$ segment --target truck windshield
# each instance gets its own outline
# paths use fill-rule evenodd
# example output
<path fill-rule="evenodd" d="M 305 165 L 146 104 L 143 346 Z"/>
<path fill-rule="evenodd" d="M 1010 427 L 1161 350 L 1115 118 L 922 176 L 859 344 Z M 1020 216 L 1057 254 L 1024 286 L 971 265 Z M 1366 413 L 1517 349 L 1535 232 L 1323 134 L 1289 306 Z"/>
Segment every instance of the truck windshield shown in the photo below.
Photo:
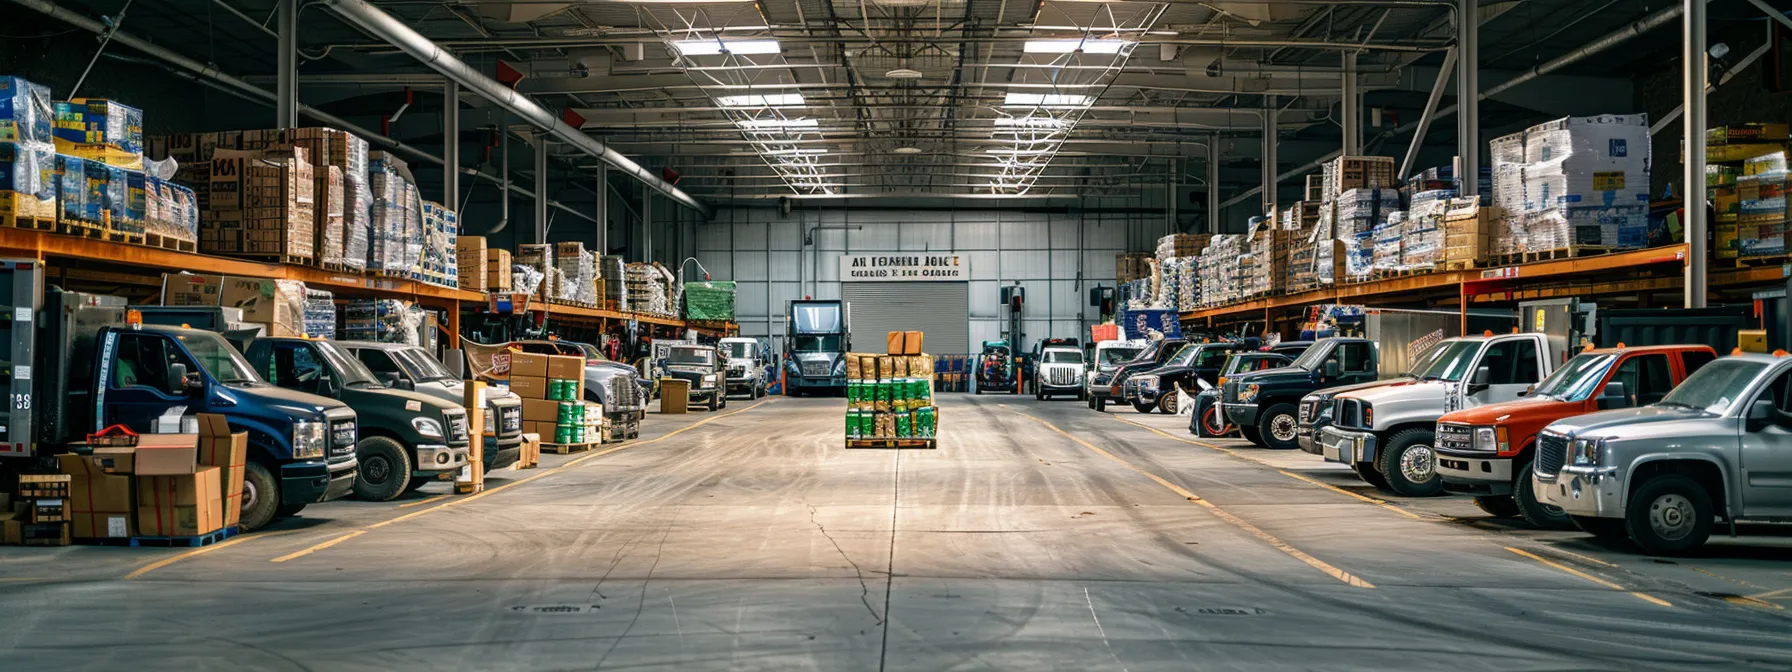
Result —
<path fill-rule="evenodd" d="M 792 344 L 793 349 L 798 352 L 836 352 L 841 350 L 841 335 L 797 335 L 793 337 Z"/>
<path fill-rule="evenodd" d="M 349 356 L 333 343 L 328 341 L 315 341 L 318 350 L 340 378 L 342 385 L 359 387 L 364 386 L 378 387 L 380 384 L 370 370 L 356 358 Z"/>
<path fill-rule="evenodd" d="M 750 342 L 730 342 L 724 344 L 730 359 L 751 359 L 754 355 L 754 344 Z"/>
<path fill-rule="evenodd" d="M 692 365 L 705 366 L 713 364 L 714 353 L 712 350 L 692 348 L 676 348 L 671 350 L 668 356 L 669 363 L 675 365 Z"/>
<path fill-rule="evenodd" d="M 211 376 L 223 384 L 253 383 L 260 382 L 252 367 L 242 355 L 219 335 L 209 332 L 180 334 L 177 337 L 188 351 Z"/>
<path fill-rule="evenodd" d="M 1200 349 L 1197 345 L 1183 345 L 1170 359 L 1165 362 L 1164 366 L 1188 366 L 1194 359 Z"/>
<path fill-rule="evenodd" d="M 399 350 L 392 353 L 399 366 L 403 368 L 408 376 L 419 382 L 431 382 L 443 380 L 452 381 L 456 378 L 440 363 L 423 350 L 419 348 Z"/>
<path fill-rule="evenodd" d="M 1574 357 L 1537 385 L 1535 394 L 1563 401 L 1579 402 L 1589 398 L 1616 358 L 1614 354 L 1584 353 Z"/>
<path fill-rule="evenodd" d="M 1222 364 L 1225 359 L 1231 355 L 1231 351 L 1222 347 L 1211 347 L 1202 349 L 1194 363 L 1195 366 L 1204 368 L 1218 366 Z"/>
<path fill-rule="evenodd" d="M 1134 359 L 1141 352 L 1141 348 L 1113 347 L 1115 348 L 1099 349 L 1097 356 L 1100 365 L 1113 365 L 1123 363 Z"/>
<path fill-rule="evenodd" d="M 1068 350 L 1046 350 L 1043 356 L 1043 363 L 1064 363 L 1081 364 L 1083 361 L 1082 353 L 1078 351 Z"/>
<path fill-rule="evenodd" d="M 1409 374 L 1423 380 L 1439 380 L 1447 382 L 1457 382 L 1466 377 L 1483 342 L 1478 340 L 1461 340 L 1447 342 L 1427 352 L 1412 365 Z"/>
<path fill-rule="evenodd" d="M 1322 342 L 1309 347 L 1290 363 L 1289 366 L 1310 371 L 1318 371 L 1325 359 L 1334 348 L 1330 343 Z"/>
<path fill-rule="evenodd" d="M 1707 364 L 1690 376 L 1664 398 L 1658 405 L 1682 407 L 1700 409 L 1716 414 L 1722 414 L 1729 410 L 1741 397 L 1749 385 L 1767 365 L 1763 363 L 1744 359 L 1726 358 Z"/>

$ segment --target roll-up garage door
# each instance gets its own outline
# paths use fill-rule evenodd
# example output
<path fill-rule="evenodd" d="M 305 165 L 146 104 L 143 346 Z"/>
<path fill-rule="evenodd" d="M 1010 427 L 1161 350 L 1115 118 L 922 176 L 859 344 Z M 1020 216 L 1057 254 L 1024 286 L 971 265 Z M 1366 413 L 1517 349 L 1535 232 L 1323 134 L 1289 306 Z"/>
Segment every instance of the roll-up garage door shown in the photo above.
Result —
<path fill-rule="evenodd" d="M 850 326 L 854 349 L 863 352 L 882 352 L 888 331 L 920 330 L 925 333 L 924 348 L 930 354 L 967 354 L 971 352 L 968 334 L 968 282 L 925 281 L 921 282 L 842 282 L 842 298 L 850 304 Z"/>

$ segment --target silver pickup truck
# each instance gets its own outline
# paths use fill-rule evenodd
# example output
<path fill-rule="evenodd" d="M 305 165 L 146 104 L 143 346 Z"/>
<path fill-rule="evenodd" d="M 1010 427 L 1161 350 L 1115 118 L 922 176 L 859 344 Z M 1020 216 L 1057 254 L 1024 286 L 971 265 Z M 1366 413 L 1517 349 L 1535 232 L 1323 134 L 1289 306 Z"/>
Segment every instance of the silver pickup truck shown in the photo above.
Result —
<path fill-rule="evenodd" d="M 1732 535 L 1738 522 L 1792 522 L 1792 358 L 1750 354 L 1722 358 L 1702 367 L 1658 403 L 1638 408 L 1602 412 L 1568 418 L 1550 424 L 1539 434 L 1532 485 L 1540 501 L 1562 508 L 1580 528 L 1599 537 L 1628 538 L 1647 553 L 1678 554 L 1702 546 L 1719 518 L 1729 524 Z"/>

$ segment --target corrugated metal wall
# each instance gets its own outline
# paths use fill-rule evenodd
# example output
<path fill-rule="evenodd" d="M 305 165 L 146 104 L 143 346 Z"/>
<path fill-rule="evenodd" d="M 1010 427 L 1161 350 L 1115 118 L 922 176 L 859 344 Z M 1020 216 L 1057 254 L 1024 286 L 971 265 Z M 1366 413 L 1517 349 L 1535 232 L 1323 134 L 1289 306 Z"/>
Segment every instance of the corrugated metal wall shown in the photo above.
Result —
<path fill-rule="evenodd" d="M 1026 292 L 1023 329 L 1028 343 L 1047 336 L 1085 336 L 1093 315 L 1087 304 L 1087 289 L 1097 285 L 1114 286 L 1114 256 L 1127 251 L 1151 251 L 1166 227 L 1161 213 L 1035 212 L 991 210 L 798 210 L 784 216 L 775 208 L 731 208 L 719 210 L 713 220 L 692 225 L 694 254 L 716 279 L 738 281 L 737 314 L 744 336 L 770 336 L 781 349 L 785 304 L 806 294 L 818 298 L 839 298 L 839 255 L 923 251 L 956 252 L 967 256 L 972 279 L 969 285 L 970 343 L 1000 338 L 1003 321 L 998 286 L 1018 280 Z M 806 231 L 814 244 L 804 246 Z M 854 231 L 829 227 L 859 227 Z"/>

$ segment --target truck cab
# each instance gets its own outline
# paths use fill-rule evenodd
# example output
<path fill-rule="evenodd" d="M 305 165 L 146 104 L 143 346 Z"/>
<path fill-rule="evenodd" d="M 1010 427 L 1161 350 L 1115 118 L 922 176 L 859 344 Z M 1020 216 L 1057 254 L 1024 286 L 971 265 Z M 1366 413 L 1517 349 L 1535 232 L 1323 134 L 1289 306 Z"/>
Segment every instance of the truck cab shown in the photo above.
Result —
<path fill-rule="evenodd" d="M 766 395 L 766 379 L 764 373 L 766 366 L 766 352 L 759 341 L 753 338 L 731 337 L 722 339 L 717 343 L 726 356 L 726 394 L 745 394 L 751 399 L 757 399 Z"/>
<path fill-rule="evenodd" d="M 1530 477 L 1540 503 L 1561 508 L 1579 528 L 1600 537 L 1629 540 L 1651 554 L 1681 554 L 1705 543 L 1716 521 L 1728 522 L 1733 535 L 1737 524 L 1747 522 L 1792 523 L 1792 489 L 1785 475 L 1792 474 L 1792 358 L 1776 355 L 1744 354 L 1721 358 L 1704 365 L 1653 405 L 1574 416 L 1553 422 L 1539 432 Z"/>
<path fill-rule="evenodd" d="M 1084 393 L 1084 362 L 1083 351 L 1076 346 L 1074 339 L 1069 339 L 1069 344 L 1045 346 L 1039 354 L 1032 383 L 1036 400 L 1046 400 L 1055 395 L 1066 394 L 1081 397 Z"/>
<path fill-rule="evenodd" d="M 849 304 L 836 300 L 796 300 L 790 302 L 787 316 L 784 365 L 786 390 L 796 397 L 811 392 L 820 393 L 843 394 L 846 386 L 844 354 L 851 349 Z"/>
<path fill-rule="evenodd" d="M 715 347 L 699 345 L 678 345 L 670 348 L 664 367 L 666 375 L 689 382 L 688 396 L 692 405 L 703 404 L 712 412 L 726 407 L 724 353 Z"/>
<path fill-rule="evenodd" d="M 247 432 L 250 447 L 239 526 L 245 530 L 259 529 L 278 517 L 292 516 L 310 503 L 338 498 L 350 492 L 357 478 L 357 412 L 335 399 L 281 388 L 263 381 L 242 354 L 215 332 L 180 327 L 119 325 L 101 328 L 94 343 L 94 422 L 81 433 L 120 423 L 140 433 L 153 431 L 160 420 L 185 414 L 216 413 L 225 415 L 232 430 Z"/>
<path fill-rule="evenodd" d="M 1193 399 L 1194 407 L 1190 415 L 1189 432 L 1198 437 L 1219 437 L 1230 433 L 1232 426 L 1226 420 L 1219 407 L 1220 396 L 1224 385 L 1233 378 L 1248 372 L 1268 370 L 1288 366 L 1292 361 L 1292 357 L 1274 352 L 1234 352 L 1227 358 L 1216 381 L 1218 386 L 1200 391 Z"/>
<path fill-rule="evenodd" d="M 1300 448 L 1302 397 L 1324 388 L 1372 383 L 1378 379 L 1379 352 L 1372 341 L 1363 338 L 1331 337 L 1322 339 L 1304 348 L 1286 367 L 1243 373 L 1228 377 L 1220 392 L 1220 408 L 1228 424 L 1237 426 L 1244 437 L 1256 445 L 1281 450 Z"/>
<path fill-rule="evenodd" d="M 1161 366 L 1181 350 L 1189 342 L 1180 338 L 1162 338 L 1150 341 L 1131 359 L 1117 366 L 1104 387 L 1091 387 L 1091 401 L 1095 410 L 1102 412 L 1109 401 L 1125 401 L 1125 384 L 1133 375 Z"/>
<path fill-rule="evenodd" d="M 1148 413 L 1154 408 L 1164 414 L 1176 414 L 1176 390 L 1181 389 L 1195 394 L 1213 386 L 1230 354 L 1246 351 L 1245 346 L 1231 343 L 1193 343 L 1186 345 L 1161 366 L 1141 372 L 1129 378 L 1123 389 L 1123 396 L 1139 413 Z"/>
<path fill-rule="evenodd" d="M 459 407 L 465 403 L 464 381 L 451 373 L 424 348 L 410 344 L 364 341 L 341 341 L 336 344 L 360 361 L 385 387 L 416 392 Z M 482 435 L 482 461 L 486 472 L 516 462 L 521 452 L 521 398 L 504 388 L 492 386 L 485 389 L 486 413 Z"/>
<path fill-rule="evenodd" d="M 1551 373 L 1563 354 L 1552 350 L 1552 339 L 1544 333 L 1519 333 L 1496 335 L 1489 332 L 1481 336 L 1447 339 L 1423 353 L 1408 373 L 1410 379 L 1336 395 L 1332 401 L 1332 424 L 1319 430 L 1319 442 L 1326 460 L 1348 464 L 1368 483 L 1404 496 L 1432 496 L 1442 492 L 1443 484 L 1435 469 L 1434 430 L 1439 417 L 1454 411 L 1513 400 Z"/>
<path fill-rule="evenodd" d="M 357 410 L 361 429 L 354 450 L 361 466 L 353 488 L 359 499 L 386 502 L 418 488 L 441 475 L 457 471 L 469 463 L 470 447 L 466 411 L 457 403 L 449 403 L 421 393 L 386 387 L 355 357 L 332 341 L 288 337 L 258 338 L 248 345 L 246 356 L 253 369 L 266 374 L 271 382 L 282 388 L 338 400 Z"/>
<path fill-rule="evenodd" d="M 1093 344 L 1091 355 L 1087 364 L 1085 390 L 1084 396 L 1089 408 L 1095 409 L 1097 396 L 1107 392 L 1112 379 L 1116 372 L 1121 366 L 1137 357 L 1145 348 L 1147 344 L 1142 340 L 1107 340 Z"/>

